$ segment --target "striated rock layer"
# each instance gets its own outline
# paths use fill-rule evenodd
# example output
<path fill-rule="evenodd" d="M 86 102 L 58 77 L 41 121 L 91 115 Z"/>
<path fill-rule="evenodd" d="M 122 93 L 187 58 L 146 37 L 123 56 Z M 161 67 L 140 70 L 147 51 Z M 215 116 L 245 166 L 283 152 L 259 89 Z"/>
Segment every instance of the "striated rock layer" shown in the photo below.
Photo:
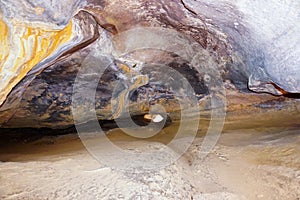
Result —
<path fill-rule="evenodd" d="M 139 115 L 149 112 L 150 105 L 161 103 L 169 113 L 176 113 L 180 108 L 174 90 L 161 80 L 167 80 L 168 74 L 161 65 L 177 70 L 192 86 L 203 110 L 211 109 L 207 96 L 212 95 L 227 97 L 229 112 L 242 110 L 243 99 L 247 98 L 251 106 L 246 108 L 245 112 L 263 112 L 271 109 L 292 109 L 299 101 L 267 95 L 256 96 L 248 93 L 253 92 L 264 92 L 276 95 L 297 96 L 290 93 L 300 93 L 300 57 L 299 14 L 300 2 L 291 0 L 288 4 L 277 0 L 269 0 L 262 2 L 223 0 L 212 1 L 192 0 L 173 1 L 169 0 L 148 0 L 96 1 L 92 0 L 82 1 L 75 0 L 34 2 L 30 0 L 14 1 L 1 1 L 0 24 L 0 61 L 0 127 L 41 127 L 64 128 L 73 124 L 71 109 L 74 82 L 80 69 L 86 69 L 86 74 L 80 78 L 82 87 L 88 95 L 94 89 L 88 86 L 91 81 L 99 79 L 99 74 L 95 73 L 102 64 L 90 66 L 89 61 L 99 63 L 101 55 L 105 55 L 109 64 L 100 80 L 95 94 L 97 115 L 98 119 L 110 119 L 119 117 L 125 100 L 130 97 L 129 106 L 133 115 Z M 124 56 L 120 52 L 131 46 L 139 47 L 140 43 L 154 48 L 140 49 Z M 116 112 L 112 111 L 112 100 L 118 102 Z M 212 78 L 212 86 L 208 86 L 206 82 L 207 77 Z M 174 32 L 178 33 L 179 38 L 170 39 Z M 197 54 L 199 63 L 195 63 L 192 56 Z M 221 86 L 227 90 L 227 96 L 222 92 Z M 185 52 L 185 46 L 191 47 L 190 52 Z M 162 28 L 169 31 L 158 32 Z M 153 47 L 163 47 L 158 50 Z M 129 93 L 123 92 L 129 88 Z M 159 38 L 170 38 L 165 40 Z M 283 106 L 272 106 L 279 104 Z M 118 80 L 121 85 L 117 85 Z"/>

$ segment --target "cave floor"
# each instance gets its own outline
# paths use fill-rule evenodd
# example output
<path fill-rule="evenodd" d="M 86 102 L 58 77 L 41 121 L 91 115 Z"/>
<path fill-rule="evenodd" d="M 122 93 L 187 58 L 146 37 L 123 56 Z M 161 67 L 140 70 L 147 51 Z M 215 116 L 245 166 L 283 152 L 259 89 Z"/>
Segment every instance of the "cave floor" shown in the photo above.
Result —
<path fill-rule="evenodd" d="M 47 136 L 34 141 L 10 143 L 0 148 L 0 199 L 200 199 L 238 199 L 288 199 L 295 200 L 300 198 L 300 129 L 297 118 L 289 120 L 290 124 L 279 123 L 275 118 L 266 126 L 267 122 L 261 119 L 271 119 L 262 116 L 251 121 L 232 119 L 227 119 L 224 130 L 217 144 L 209 155 L 204 159 L 199 159 L 199 147 L 203 140 L 204 132 L 200 130 L 195 140 L 186 153 L 174 163 L 162 169 L 142 171 L 118 170 L 103 165 L 93 158 L 85 148 L 76 134 L 71 134 L 59 136 Z M 130 141 L 118 128 L 109 132 L 110 139 L 117 144 L 128 143 L 138 146 L 152 141 L 138 143 L 134 140 Z M 173 125 L 164 129 L 164 138 L 168 137 L 166 133 L 174 131 Z M 163 145 L 164 142 L 156 142 L 155 145 Z M 283 119 L 287 116 L 278 115 Z"/>

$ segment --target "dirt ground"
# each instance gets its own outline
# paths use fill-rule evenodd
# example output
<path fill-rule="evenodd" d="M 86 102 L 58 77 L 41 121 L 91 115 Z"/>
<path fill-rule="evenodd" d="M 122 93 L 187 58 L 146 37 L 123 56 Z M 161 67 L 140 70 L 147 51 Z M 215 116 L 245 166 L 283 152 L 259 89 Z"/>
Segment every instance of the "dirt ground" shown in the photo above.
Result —
<path fill-rule="evenodd" d="M 3 145 L 0 150 L 0 199 L 182 199 L 213 200 L 217 199 L 234 200 L 246 199 L 295 200 L 300 199 L 300 129 L 296 127 L 284 128 L 286 127 L 266 128 L 260 127 L 243 129 L 239 127 L 231 130 L 224 130 L 219 141 L 211 153 L 203 160 L 200 156 L 199 151 L 204 136 L 199 134 L 190 147 L 177 161 L 164 168 L 155 170 L 133 169 L 116 169 L 106 166 L 97 161 L 85 148 L 76 134 L 72 134 L 61 136 L 48 136 L 32 142 Z M 146 147 L 160 148 L 164 146 L 164 142 L 152 141 L 129 141 L 119 129 L 110 131 L 110 137 L 114 143 L 121 147 L 134 146 L 146 151 Z M 173 130 L 172 126 L 165 129 L 165 134 Z M 145 164 L 153 164 L 153 160 L 149 159 Z M 135 159 L 127 162 L 135 162 Z"/>

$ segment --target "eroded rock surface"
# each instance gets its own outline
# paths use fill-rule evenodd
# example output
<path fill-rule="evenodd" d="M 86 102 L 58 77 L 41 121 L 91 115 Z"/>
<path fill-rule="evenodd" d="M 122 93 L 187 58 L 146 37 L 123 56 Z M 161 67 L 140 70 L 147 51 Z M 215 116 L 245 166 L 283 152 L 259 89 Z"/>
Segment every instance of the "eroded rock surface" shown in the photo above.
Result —
<path fill-rule="evenodd" d="M 212 77 L 215 82 L 214 88 L 224 86 L 230 94 L 227 98 L 242 95 L 251 91 L 265 92 L 277 95 L 300 92 L 299 44 L 299 3 L 295 1 L 284 2 L 272 0 L 262 2 L 242 1 L 194 1 L 190 0 L 174 1 L 166 0 L 154 1 L 150 0 L 146 1 L 50 1 L 38 3 L 27 0 L 17 1 L 1 1 L 1 30 L 4 34 L 0 35 L 1 48 L 0 82 L 0 126 L 5 127 L 44 127 L 63 128 L 73 124 L 71 109 L 74 82 L 79 71 L 91 57 L 93 52 L 100 52 L 108 57 L 110 64 L 98 85 L 96 95 L 96 107 L 98 119 L 108 119 L 118 117 L 111 109 L 111 99 L 117 81 L 125 82 L 135 73 L 141 74 L 144 79 L 136 78 L 131 89 L 129 106 L 134 114 L 142 114 L 148 112 L 150 105 L 159 102 L 163 104 L 168 112 L 174 112 L 180 110 L 173 90 L 160 81 L 146 81 L 146 77 L 153 77 L 165 79 L 163 70 L 159 68 L 147 68 L 146 63 L 155 63 L 175 69 L 187 79 L 192 86 L 204 110 L 210 108 L 204 98 L 215 93 L 205 82 L 208 77 Z M 180 51 L 170 52 L 169 48 L 157 50 L 140 50 L 122 58 L 116 53 L 119 47 L 143 40 L 143 34 L 127 34 L 127 39 L 118 36 L 139 28 L 162 28 L 176 32 L 187 39 L 181 41 L 192 41 L 193 50 L 199 49 L 200 64 L 186 57 Z M 100 77 L 92 73 L 82 78 L 87 83 Z M 120 102 L 127 94 L 120 92 L 116 100 Z M 145 40 L 144 44 L 151 45 L 158 38 Z M 271 101 L 263 96 L 259 102 L 267 104 Z M 287 105 L 298 104 L 286 99 Z M 197 64 L 201 65 L 201 71 L 197 70 Z M 168 43 L 167 47 L 177 48 Z M 158 34 L 162 39 L 164 34 Z M 221 95 L 225 99 L 224 91 Z M 111 51 L 111 43 L 114 47 Z"/>

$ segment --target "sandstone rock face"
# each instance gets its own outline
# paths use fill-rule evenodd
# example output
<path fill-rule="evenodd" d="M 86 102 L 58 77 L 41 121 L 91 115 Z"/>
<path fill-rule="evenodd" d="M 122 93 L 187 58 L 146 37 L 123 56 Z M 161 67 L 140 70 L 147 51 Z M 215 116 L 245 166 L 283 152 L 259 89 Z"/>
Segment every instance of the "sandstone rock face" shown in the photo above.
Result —
<path fill-rule="evenodd" d="M 225 89 L 230 93 L 229 98 L 253 91 L 281 95 L 291 93 L 300 93 L 300 58 L 299 13 L 300 4 L 297 0 L 286 3 L 275 0 L 269 0 L 262 2 L 223 0 L 212 1 L 192 0 L 173 1 L 169 0 L 126 1 L 96 1 L 92 0 L 82 1 L 78 0 L 34 2 L 30 0 L 14 1 L 0 1 L 1 10 L 0 15 L 0 43 L 2 47 L 0 53 L 0 127 L 41 127 L 64 128 L 73 124 L 71 109 L 74 86 L 80 70 L 85 69 L 85 74 L 78 78 L 82 81 L 80 87 L 88 94 L 95 90 L 95 105 L 98 119 L 119 118 L 121 106 L 125 100 L 133 115 L 140 115 L 148 112 L 151 105 L 161 103 L 169 113 L 179 111 L 180 107 L 173 88 L 168 86 L 164 80 L 169 79 L 164 66 L 177 71 L 188 81 L 195 93 L 191 94 L 180 94 L 182 99 L 194 95 L 200 103 L 203 110 L 212 108 L 205 98 L 212 95 L 225 97 Z M 95 71 L 107 67 L 101 78 Z M 97 81 L 98 86 L 94 89 L 89 83 Z M 111 100 L 117 102 L 114 112 Z M 270 101 L 269 97 L 258 102 Z M 102 63 L 103 59 L 107 61 L 107 66 Z M 124 54 L 129 48 L 131 52 Z"/>

